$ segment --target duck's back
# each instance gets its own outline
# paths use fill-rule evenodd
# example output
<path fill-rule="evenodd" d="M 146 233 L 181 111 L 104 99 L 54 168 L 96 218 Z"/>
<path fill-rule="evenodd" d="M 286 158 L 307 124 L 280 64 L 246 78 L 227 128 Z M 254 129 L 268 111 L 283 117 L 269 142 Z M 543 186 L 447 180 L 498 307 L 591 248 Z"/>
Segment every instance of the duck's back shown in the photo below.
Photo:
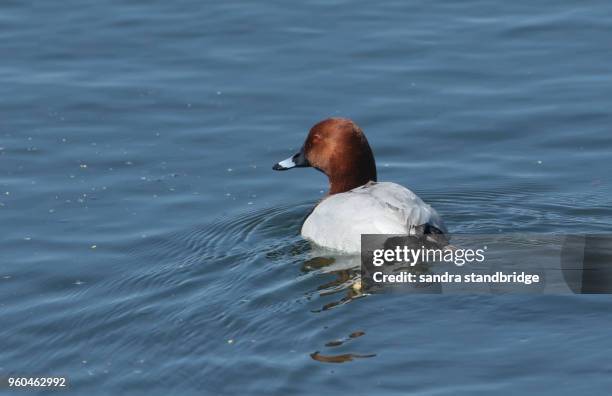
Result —
<path fill-rule="evenodd" d="M 350 253 L 360 252 L 361 234 L 413 234 L 415 227 L 428 224 L 445 233 L 446 229 L 437 212 L 411 191 L 400 185 L 388 182 L 371 183 L 344 193 L 336 194 L 326 198 L 317 206 L 306 220 L 301 231 L 303 237 L 321 246 Z"/>

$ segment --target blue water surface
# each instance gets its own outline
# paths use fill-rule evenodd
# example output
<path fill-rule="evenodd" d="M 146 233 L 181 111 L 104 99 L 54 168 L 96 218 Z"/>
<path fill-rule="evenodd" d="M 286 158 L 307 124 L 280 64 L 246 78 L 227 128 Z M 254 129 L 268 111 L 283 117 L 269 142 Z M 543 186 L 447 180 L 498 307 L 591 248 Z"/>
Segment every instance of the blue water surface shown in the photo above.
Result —
<path fill-rule="evenodd" d="M 298 234 L 302 220 L 328 187 L 323 175 L 307 168 L 281 173 L 271 171 L 271 165 L 295 152 L 313 123 L 330 116 L 351 117 L 365 130 L 377 159 L 379 178 L 408 186 L 439 211 L 452 233 L 606 233 L 612 231 L 612 50 L 612 4 L 608 1 L 313 1 L 294 4 L 282 1 L 20 1 L 4 0 L 0 8 L 0 376 L 67 376 L 70 394 L 201 395 L 232 394 L 608 395 L 612 384 L 611 300 L 608 296 L 374 295 L 357 298 L 350 285 L 353 269 L 326 270 L 326 261 L 312 259 L 311 248 Z M 319 356 L 341 356 L 342 363 L 324 362 Z"/>

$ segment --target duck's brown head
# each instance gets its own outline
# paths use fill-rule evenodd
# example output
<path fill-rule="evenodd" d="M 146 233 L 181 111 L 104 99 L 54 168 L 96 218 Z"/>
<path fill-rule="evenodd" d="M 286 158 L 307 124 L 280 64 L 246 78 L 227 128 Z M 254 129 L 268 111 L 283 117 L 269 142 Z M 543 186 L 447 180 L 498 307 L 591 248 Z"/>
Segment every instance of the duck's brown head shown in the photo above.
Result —
<path fill-rule="evenodd" d="M 320 122 L 312 127 L 303 146 L 300 151 L 291 157 L 274 165 L 273 170 L 285 170 L 297 167 L 313 167 L 321 171 L 328 176 L 330 187 L 329 194 L 343 193 L 372 181 L 377 181 L 376 168 L 373 153 L 363 132 L 352 120 L 341 118 L 331 118 Z"/>

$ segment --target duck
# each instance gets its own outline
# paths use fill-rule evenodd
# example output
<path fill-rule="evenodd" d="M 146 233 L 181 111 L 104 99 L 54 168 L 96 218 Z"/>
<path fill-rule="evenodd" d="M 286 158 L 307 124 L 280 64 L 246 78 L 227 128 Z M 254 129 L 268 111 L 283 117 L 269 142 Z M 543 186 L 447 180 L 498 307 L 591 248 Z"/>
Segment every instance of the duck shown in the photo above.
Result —
<path fill-rule="evenodd" d="M 441 246 L 448 245 L 448 231 L 437 211 L 427 204 L 412 191 L 396 183 L 377 181 L 377 173 L 374 155 L 363 130 L 352 120 L 345 118 L 329 118 L 315 124 L 310 130 L 300 150 L 290 157 L 275 164 L 273 170 L 284 171 L 296 168 L 311 167 L 325 174 L 329 183 L 329 190 L 304 221 L 301 230 L 301 236 L 319 247 L 349 254 L 358 254 L 361 249 L 361 234 L 374 234 L 425 235 Z"/>

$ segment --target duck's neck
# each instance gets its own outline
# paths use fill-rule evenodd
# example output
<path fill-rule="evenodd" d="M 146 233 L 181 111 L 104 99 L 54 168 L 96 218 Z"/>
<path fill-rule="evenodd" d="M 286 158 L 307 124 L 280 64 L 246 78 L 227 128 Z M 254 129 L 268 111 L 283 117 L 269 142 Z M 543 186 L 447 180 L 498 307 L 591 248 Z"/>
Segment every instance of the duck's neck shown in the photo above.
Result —
<path fill-rule="evenodd" d="M 331 165 L 324 170 L 328 177 L 330 187 L 328 195 L 331 195 L 346 192 L 371 182 L 376 182 L 377 178 L 376 165 L 373 153 L 364 135 L 360 134 L 360 139 L 352 141 L 353 145 L 348 145 L 338 152 L 333 155 Z"/>
<path fill-rule="evenodd" d="M 346 192 L 358 187 L 362 186 L 372 181 L 377 181 L 376 166 L 370 168 L 367 172 L 357 172 L 357 171 L 342 175 L 334 175 L 334 177 L 329 177 L 330 188 L 328 194 L 331 195 Z"/>

